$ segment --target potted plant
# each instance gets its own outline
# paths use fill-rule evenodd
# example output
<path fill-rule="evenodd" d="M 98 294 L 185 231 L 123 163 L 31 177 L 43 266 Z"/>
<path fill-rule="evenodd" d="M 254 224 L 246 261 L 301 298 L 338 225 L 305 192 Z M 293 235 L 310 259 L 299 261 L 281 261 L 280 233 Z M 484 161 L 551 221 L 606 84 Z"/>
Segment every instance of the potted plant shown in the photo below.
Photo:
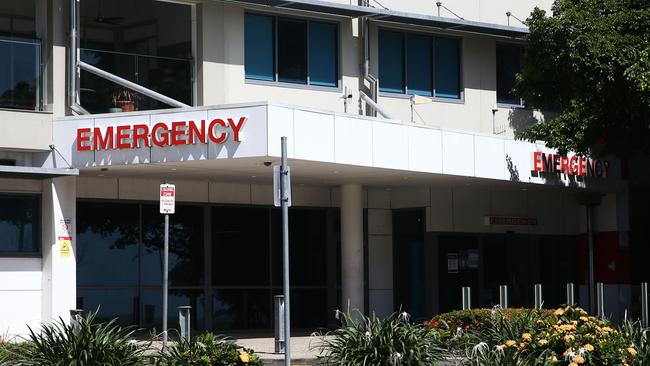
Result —
<path fill-rule="evenodd" d="M 115 108 L 111 108 L 111 112 L 118 108 L 123 112 L 130 112 L 135 111 L 136 101 L 140 95 L 134 91 L 127 88 L 122 88 L 115 91 L 112 96 L 113 106 Z"/>

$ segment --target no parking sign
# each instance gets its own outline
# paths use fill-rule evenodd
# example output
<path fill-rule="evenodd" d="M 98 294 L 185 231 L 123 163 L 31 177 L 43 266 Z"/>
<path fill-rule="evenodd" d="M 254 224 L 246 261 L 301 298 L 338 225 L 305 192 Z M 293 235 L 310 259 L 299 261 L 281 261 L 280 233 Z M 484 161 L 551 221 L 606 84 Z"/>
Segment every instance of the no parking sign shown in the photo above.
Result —
<path fill-rule="evenodd" d="M 175 185 L 171 184 L 160 184 L 160 214 L 175 214 Z"/>

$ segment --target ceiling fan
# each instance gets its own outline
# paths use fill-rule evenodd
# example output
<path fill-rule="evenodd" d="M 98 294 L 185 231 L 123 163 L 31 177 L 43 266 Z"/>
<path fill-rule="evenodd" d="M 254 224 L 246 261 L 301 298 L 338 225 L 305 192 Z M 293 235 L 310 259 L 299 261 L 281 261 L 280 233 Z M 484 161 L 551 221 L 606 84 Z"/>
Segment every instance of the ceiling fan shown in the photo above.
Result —
<path fill-rule="evenodd" d="M 98 6 L 97 15 L 93 20 L 94 22 L 102 24 L 114 25 L 118 25 L 117 21 L 123 20 L 125 18 L 120 16 L 114 17 L 103 17 L 101 14 L 101 4 L 102 4 L 101 0 L 98 0 Z"/>

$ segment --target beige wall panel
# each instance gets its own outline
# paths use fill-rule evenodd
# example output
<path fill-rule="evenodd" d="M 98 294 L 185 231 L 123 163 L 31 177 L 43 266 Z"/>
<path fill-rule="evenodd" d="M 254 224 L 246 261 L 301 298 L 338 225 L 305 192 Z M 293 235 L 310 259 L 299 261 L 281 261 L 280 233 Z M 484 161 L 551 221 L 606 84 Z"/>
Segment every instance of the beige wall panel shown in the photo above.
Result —
<path fill-rule="evenodd" d="M 292 206 L 329 207 L 332 205 L 331 195 L 329 187 L 306 186 L 302 185 L 294 185 L 292 188 Z"/>
<path fill-rule="evenodd" d="M 157 179 L 144 179 L 124 178 L 120 178 L 118 184 L 118 199 L 137 200 L 146 200 L 155 201 L 159 200 L 159 189 L 160 185 L 164 181 Z"/>
<path fill-rule="evenodd" d="M 257 205 L 274 205 L 273 187 L 272 185 L 252 184 L 251 187 L 251 203 Z"/>
<path fill-rule="evenodd" d="M 10 179 L 0 179 L 0 192 L 31 192 L 38 193 L 42 191 L 42 182 L 37 180 Z"/>
<path fill-rule="evenodd" d="M 511 190 L 505 191 L 497 190 L 491 192 L 490 215 L 523 217 L 528 215 L 527 192 L 519 190 Z M 529 233 L 529 226 L 519 225 L 493 225 L 485 228 L 489 230 L 489 231 L 502 233 L 506 232 Z"/>
<path fill-rule="evenodd" d="M 118 178 L 89 177 L 77 177 L 77 198 L 115 199 L 118 199 Z"/>
<path fill-rule="evenodd" d="M 368 235 L 368 253 L 369 289 L 380 289 L 384 290 L 393 288 L 393 276 L 392 243 L 392 237 L 383 235 Z"/>
<path fill-rule="evenodd" d="M 529 227 L 532 234 L 549 234 L 560 235 L 564 234 L 564 222 L 566 215 L 563 209 L 562 195 L 557 191 L 546 192 L 544 191 L 528 191 L 528 216 L 538 219 L 538 225 Z"/>
<path fill-rule="evenodd" d="M 426 187 L 407 187 L 405 188 L 393 189 L 391 192 L 391 208 L 402 208 L 425 207 L 430 205 L 429 189 Z"/>
<path fill-rule="evenodd" d="M 211 182 L 209 184 L 209 201 L 213 203 L 242 204 L 251 204 L 251 185 L 247 184 L 239 183 Z"/>
<path fill-rule="evenodd" d="M 34 149 L 39 150 L 49 150 L 49 146 L 53 141 L 53 115 L 49 113 L 39 112 L 23 112 L 3 110 L 0 114 L 0 148 Z"/>
<path fill-rule="evenodd" d="M 176 197 L 177 201 L 184 202 L 209 202 L 209 183 L 206 181 L 175 181 L 171 183 L 176 184 Z"/>
<path fill-rule="evenodd" d="M 391 192 L 387 190 L 383 189 L 375 189 L 369 188 L 367 191 L 367 202 L 368 200 L 367 208 L 391 208 Z"/>
<path fill-rule="evenodd" d="M 489 229 L 483 224 L 484 216 L 488 215 L 490 210 L 490 196 L 489 191 L 483 190 L 461 189 L 455 189 L 453 192 L 453 210 L 454 232 L 485 232 Z"/>
<path fill-rule="evenodd" d="M 391 210 L 387 209 L 373 209 L 369 208 L 367 211 L 368 219 L 368 235 L 392 235 L 392 214 Z"/>
<path fill-rule="evenodd" d="M 435 187 L 431 187 L 431 205 L 428 209 L 427 216 L 427 231 L 437 231 L 450 232 L 454 230 L 453 223 L 453 194 L 451 188 Z"/>

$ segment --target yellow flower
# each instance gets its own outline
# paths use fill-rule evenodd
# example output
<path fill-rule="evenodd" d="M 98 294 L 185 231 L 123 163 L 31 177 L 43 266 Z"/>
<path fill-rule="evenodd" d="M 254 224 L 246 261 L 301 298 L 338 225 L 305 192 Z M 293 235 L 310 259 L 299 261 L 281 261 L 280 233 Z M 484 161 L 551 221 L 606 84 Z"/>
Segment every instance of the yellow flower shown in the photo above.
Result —
<path fill-rule="evenodd" d="M 517 343 L 516 341 L 512 340 L 508 340 L 507 342 L 506 340 L 505 347 L 512 347 L 516 345 Z"/>
<path fill-rule="evenodd" d="M 583 348 L 588 351 L 590 352 L 594 350 L 594 347 L 590 344 L 586 344 Z"/>
<path fill-rule="evenodd" d="M 548 344 L 548 341 L 546 339 L 542 339 L 538 341 L 538 344 L 543 346 L 544 345 Z"/>
<path fill-rule="evenodd" d="M 579 319 L 584 322 L 588 322 L 590 320 L 585 316 L 581 316 Z"/>
<path fill-rule="evenodd" d="M 555 309 L 554 315 L 558 316 L 562 316 L 564 313 L 565 312 L 564 309 L 560 308 L 559 307 L 556 311 Z"/>
<path fill-rule="evenodd" d="M 578 364 L 574 362 L 570 362 L 568 366 L 578 366 Z"/>
<path fill-rule="evenodd" d="M 572 361 L 578 364 L 581 364 L 585 362 L 585 360 L 582 356 L 578 355 L 577 355 L 573 357 Z"/>
<path fill-rule="evenodd" d="M 571 335 L 565 335 L 564 337 L 564 341 L 567 342 L 571 341 L 575 339 L 575 336 Z"/>
<path fill-rule="evenodd" d="M 243 363 L 247 363 L 250 361 L 251 357 L 249 353 L 245 351 L 241 350 L 239 355 L 240 359 Z"/>
<path fill-rule="evenodd" d="M 533 338 L 532 337 L 530 333 L 525 333 L 522 335 L 522 339 L 528 341 L 529 341 Z"/>
<path fill-rule="evenodd" d="M 634 348 L 630 347 L 626 349 L 628 350 L 627 351 L 630 355 L 635 356 L 637 355 L 637 351 Z"/>

